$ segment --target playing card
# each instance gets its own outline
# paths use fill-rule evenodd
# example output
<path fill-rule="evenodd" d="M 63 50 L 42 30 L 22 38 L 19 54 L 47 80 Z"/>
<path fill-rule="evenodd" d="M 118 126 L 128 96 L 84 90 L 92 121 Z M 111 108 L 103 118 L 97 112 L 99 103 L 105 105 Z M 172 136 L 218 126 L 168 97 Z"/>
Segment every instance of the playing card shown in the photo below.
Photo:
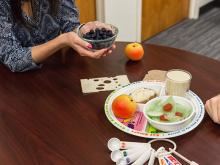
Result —
<path fill-rule="evenodd" d="M 118 75 L 120 76 L 110 77 L 93 78 L 89 79 L 83 79 L 79 80 L 81 81 L 82 92 L 84 93 L 88 93 L 104 91 L 114 90 L 123 86 L 130 84 L 129 80 L 128 79 L 127 75 Z"/>

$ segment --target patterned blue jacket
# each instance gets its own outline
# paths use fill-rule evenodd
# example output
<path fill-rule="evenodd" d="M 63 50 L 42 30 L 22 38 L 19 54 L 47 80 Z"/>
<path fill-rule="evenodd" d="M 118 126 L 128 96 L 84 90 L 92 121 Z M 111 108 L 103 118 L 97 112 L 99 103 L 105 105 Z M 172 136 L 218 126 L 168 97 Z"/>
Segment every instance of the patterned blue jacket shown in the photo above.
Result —
<path fill-rule="evenodd" d="M 29 70 L 36 69 L 40 67 L 40 65 L 35 64 L 32 59 L 31 51 L 31 47 L 44 43 L 58 36 L 61 32 L 63 33 L 71 31 L 79 25 L 78 15 L 78 11 L 75 6 L 75 1 L 71 0 L 60 0 L 60 4 L 58 9 L 58 13 L 56 17 L 51 16 L 49 13 L 49 4 L 47 0 L 38 0 L 37 4 L 40 10 L 38 14 L 39 20 L 37 22 L 23 13 L 24 19 L 27 25 L 26 26 L 13 22 L 11 9 L 9 3 L 10 0 L 1 0 L 0 3 L 0 61 L 6 65 L 11 71 L 16 72 L 23 72 Z"/>

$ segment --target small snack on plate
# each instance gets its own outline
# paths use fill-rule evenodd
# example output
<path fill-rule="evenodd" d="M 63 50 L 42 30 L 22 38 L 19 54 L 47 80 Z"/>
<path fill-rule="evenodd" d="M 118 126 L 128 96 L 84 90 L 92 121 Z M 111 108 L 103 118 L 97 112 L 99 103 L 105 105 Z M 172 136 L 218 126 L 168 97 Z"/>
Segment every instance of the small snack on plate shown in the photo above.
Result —
<path fill-rule="evenodd" d="M 156 91 L 152 89 L 144 88 L 140 88 L 135 90 L 129 95 L 133 98 L 133 99 L 135 102 L 140 103 L 145 103 L 150 100 L 156 97 L 157 95 Z"/>
<path fill-rule="evenodd" d="M 132 118 L 134 115 L 137 109 L 137 105 L 135 101 L 133 101 L 133 100 L 129 95 L 123 94 L 118 96 L 113 100 L 112 105 L 112 110 L 115 116 L 119 118 L 127 119 L 128 118 Z"/>

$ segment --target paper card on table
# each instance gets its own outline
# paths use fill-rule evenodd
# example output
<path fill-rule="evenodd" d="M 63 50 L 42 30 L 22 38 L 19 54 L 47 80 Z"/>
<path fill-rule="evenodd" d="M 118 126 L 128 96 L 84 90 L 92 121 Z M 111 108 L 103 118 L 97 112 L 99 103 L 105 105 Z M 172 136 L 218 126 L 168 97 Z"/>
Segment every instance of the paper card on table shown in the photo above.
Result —
<path fill-rule="evenodd" d="M 165 81 L 165 79 L 167 71 L 161 70 L 152 70 L 148 71 L 148 72 L 145 76 L 143 80 L 144 81 Z"/>
<path fill-rule="evenodd" d="M 81 81 L 82 92 L 85 93 L 90 93 L 103 91 L 107 91 L 114 90 L 123 86 L 130 84 L 129 80 L 128 79 L 127 75 L 118 75 L 120 76 L 110 77 L 93 78 L 89 79 L 83 79 L 79 80 Z"/>
<path fill-rule="evenodd" d="M 160 165 L 182 165 L 173 155 L 169 154 L 165 154 L 166 153 L 167 153 L 166 149 L 164 153 L 165 155 L 163 156 L 159 156 L 158 159 Z"/>

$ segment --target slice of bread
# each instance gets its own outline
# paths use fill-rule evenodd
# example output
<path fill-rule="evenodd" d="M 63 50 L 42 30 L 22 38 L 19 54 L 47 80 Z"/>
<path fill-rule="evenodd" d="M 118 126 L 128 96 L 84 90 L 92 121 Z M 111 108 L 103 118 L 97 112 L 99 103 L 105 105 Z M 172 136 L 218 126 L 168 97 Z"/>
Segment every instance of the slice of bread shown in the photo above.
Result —
<path fill-rule="evenodd" d="M 130 94 L 130 95 L 135 102 L 140 103 L 145 103 L 151 99 L 156 97 L 157 95 L 156 91 L 152 90 L 153 89 L 144 88 L 140 88 L 135 90 Z"/>

